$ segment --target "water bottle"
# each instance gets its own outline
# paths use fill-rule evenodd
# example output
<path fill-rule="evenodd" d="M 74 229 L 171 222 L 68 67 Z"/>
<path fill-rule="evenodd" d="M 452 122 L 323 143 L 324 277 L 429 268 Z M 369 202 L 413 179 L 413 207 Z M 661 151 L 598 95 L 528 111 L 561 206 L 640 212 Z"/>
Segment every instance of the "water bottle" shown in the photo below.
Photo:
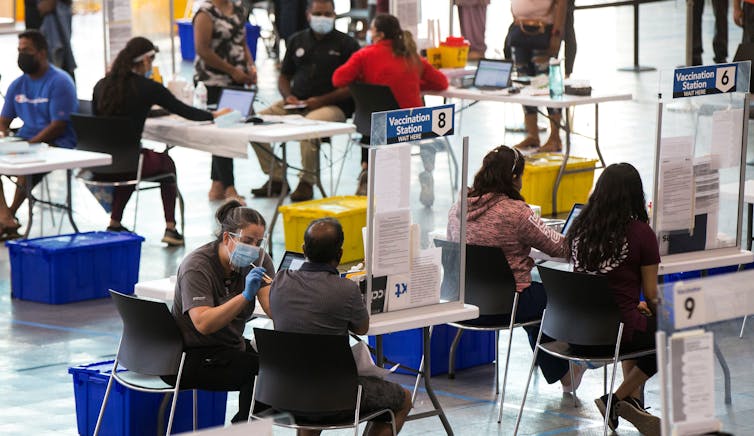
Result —
<path fill-rule="evenodd" d="M 549 89 L 551 98 L 559 98 L 563 95 L 564 87 L 562 73 L 561 69 L 560 60 L 555 58 L 550 58 L 549 63 Z"/>
<path fill-rule="evenodd" d="M 197 85 L 194 91 L 194 107 L 199 109 L 206 110 L 207 108 L 207 89 L 204 83 L 200 81 Z"/>

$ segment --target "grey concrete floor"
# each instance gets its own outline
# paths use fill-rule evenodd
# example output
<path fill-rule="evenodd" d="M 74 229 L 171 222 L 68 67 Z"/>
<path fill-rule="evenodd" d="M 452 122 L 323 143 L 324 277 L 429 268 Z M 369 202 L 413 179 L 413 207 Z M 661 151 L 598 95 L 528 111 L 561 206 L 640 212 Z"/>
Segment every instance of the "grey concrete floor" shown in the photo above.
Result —
<path fill-rule="evenodd" d="M 122 325 L 108 299 L 54 306 L 10 299 L 10 268 L 7 249 L 0 250 L 0 435 L 77 434 L 72 382 L 67 368 L 113 358 Z M 634 101 L 600 106 L 600 135 L 607 163 L 629 161 L 639 168 L 648 191 L 652 181 L 658 71 L 637 74 L 616 72 L 616 68 L 632 64 L 632 13 L 628 7 L 577 11 L 576 20 L 579 48 L 574 77 L 590 79 L 595 90 L 632 92 Z M 180 188 L 187 201 L 185 248 L 166 248 L 159 242 L 164 228 L 160 216 L 160 198 L 152 191 L 142 194 L 137 231 L 146 238 L 141 251 L 140 280 L 150 280 L 174 274 L 184 254 L 214 237 L 213 212 L 219 204 L 207 201 L 210 156 L 205 153 L 179 148 L 170 151 L 178 166 Z M 515 331 L 503 424 L 497 425 L 493 366 L 488 364 L 459 372 L 454 381 L 438 375 L 432 379 L 455 432 L 462 435 L 511 434 L 532 354 L 522 331 Z M 601 434 L 601 416 L 591 401 L 602 393 L 602 374 L 599 370 L 587 372 L 578 394 L 578 407 L 574 407 L 570 396 L 536 376 L 530 390 L 521 433 L 526 435 Z M 751 334 L 739 341 L 735 321 L 714 328 L 733 375 L 733 405 L 725 406 L 722 400 L 722 380 L 717 373 L 717 413 L 729 431 L 739 435 L 754 434 L 754 387 L 750 364 L 754 348 Z M 684 1 L 644 4 L 641 9 L 641 63 L 666 71 L 684 62 Z M 486 151 L 501 143 L 513 144 L 521 139 L 520 134 L 506 133 L 502 127 L 522 122 L 519 108 L 483 102 L 464 112 L 462 128 L 452 143 L 458 155 L 462 134 L 471 136 L 469 173 L 472 177 Z M 89 98 L 93 84 L 104 74 L 100 55 L 101 19 L 98 15 L 75 16 L 74 48 L 81 67 L 77 70 L 80 98 Z M 250 205 L 271 218 L 275 201 L 248 197 L 249 189 L 266 181 L 255 160 L 235 160 L 238 189 L 246 195 Z M 436 176 L 438 200 L 432 209 L 414 209 L 414 218 L 426 232 L 444 227 L 450 203 L 446 177 Z M 102 230 L 107 224 L 107 216 L 83 187 L 76 185 L 74 195 L 77 222 L 83 231 Z M 508 1 L 492 3 L 487 36 L 491 57 L 500 46 L 510 19 Z M 3 91 L 19 73 L 15 66 L 16 37 L 12 35 L 0 36 L 0 56 L 8 61 L 0 65 Z M 259 55 L 261 100 L 270 103 L 277 98 L 274 63 Z M 350 153 L 338 194 L 350 194 L 356 187 L 359 153 Z M 71 232 L 70 226 L 57 214 L 53 225 L 50 212 L 44 212 L 44 227 L 34 227 L 32 236 Z M 407 423 L 402 434 L 443 434 L 439 419 L 429 419 Z M 578 108 L 574 126 L 581 132 L 593 131 L 592 108 Z M 704 19 L 705 60 L 711 63 L 712 13 L 708 6 Z M 647 384 L 647 404 L 658 414 L 659 392 L 655 379 Z M 594 157 L 593 149 L 586 138 L 575 137 L 574 155 Z M 63 196 L 63 175 L 55 173 L 48 177 L 52 198 Z M 345 138 L 335 138 L 333 155 L 338 163 L 346 149 Z M 732 56 L 742 31 L 731 23 L 729 48 Z M 425 15 L 446 20 L 444 7 L 436 10 L 425 0 Z M 273 236 L 276 254 L 283 249 L 282 225 L 278 225 Z M 447 174 L 446 157 L 439 153 L 436 175 Z M 429 399 L 421 392 L 415 408 L 428 410 Z M 620 422 L 619 434 L 637 434 L 628 422 Z M 394 375 L 393 380 L 412 387 L 411 377 Z M 133 200 L 126 211 L 125 225 L 132 225 Z M 191 64 L 180 64 L 181 75 L 190 76 Z M 234 412 L 235 395 L 229 395 L 228 416 Z M 330 173 L 324 172 L 324 186 L 329 189 Z M 290 147 L 293 161 L 299 158 L 295 147 Z M 415 158 L 411 166 L 417 171 L 421 163 Z M 413 183 L 413 196 L 418 194 L 418 184 Z M 440 103 L 438 99 L 428 99 L 428 104 Z M 163 63 L 164 76 L 170 63 Z M 295 186 L 295 174 L 288 177 Z M 26 221 L 25 211 L 19 218 Z"/>

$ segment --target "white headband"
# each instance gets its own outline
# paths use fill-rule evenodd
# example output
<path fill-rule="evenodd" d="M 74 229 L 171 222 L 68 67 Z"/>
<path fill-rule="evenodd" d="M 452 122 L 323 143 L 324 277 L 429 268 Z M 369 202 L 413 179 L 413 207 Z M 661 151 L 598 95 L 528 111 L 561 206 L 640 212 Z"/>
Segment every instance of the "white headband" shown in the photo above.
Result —
<path fill-rule="evenodd" d="M 153 49 L 141 55 L 136 57 L 133 59 L 133 63 L 137 63 L 140 62 L 146 58 L 146 57 L 155 55 L 156 53 L 157 52 Z"/>

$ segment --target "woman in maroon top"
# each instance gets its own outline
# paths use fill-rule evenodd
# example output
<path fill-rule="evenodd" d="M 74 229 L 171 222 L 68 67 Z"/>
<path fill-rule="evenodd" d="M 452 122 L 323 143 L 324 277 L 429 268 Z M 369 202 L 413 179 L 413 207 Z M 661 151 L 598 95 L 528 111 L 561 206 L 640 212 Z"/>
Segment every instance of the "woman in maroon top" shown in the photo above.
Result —
<path fill-rule="evenodd" d="M 598 180 L 594 190 L 582 212 L 574 222 L 567 236 L 573 258 L 575 270 L 603 274 L 607 276 L 609 286 L 621 311 L 621 319 L 624 325 L 621 353 L 653 348 L 655 344 L 657 283 L 660 258 L 656 236 L 649 224 L 642 182 L 639 173 L 628 162 L 608 166 Z M 642 433 L 648 435 L 660 435 L 660 419 L 644 411 L 642 390 L 644 383 L 657 372 L 656 356 L 652 354 L 623 362 L 623 382 L 614 393 L 609 421 L 610 428 L 616 430 L 619 415 L 628 420 Z M 594 400 L 604 417 L 608 395 Z M 639 300 L 643 292 L 646 303 Z"/>
<path fill-rule="evenodd" d="M 380 14 L 373 21 L 369 30 L 373 44 L 354 53 L 349 60 L 335 71 L 332 78 L 333 85 L 338 88 L 347 86 L 355 82 L 388 86 L 400 108 L 424 107 L 421 90 L 443 90 L 448 88 L 447 77 L 429 64 L 426 60 L 418 55 L 415 42 L 410 32 L 402 30 L 398 20 L 394 15 Z M 421 145 L 421 155 L 425 170 L 418 176 L 422 187 L 420 201 L 426 206 L 431 206 L 434 200 L 433 175 L 434 164 L 436 149 L 434 144 Z M 366 175 L 368 148 L 362 148 L 362 171 L 359 177 L 359 188 L 356 195 L 366 195 Z M 362 137 L 362 143 L 369 143 Z"/>

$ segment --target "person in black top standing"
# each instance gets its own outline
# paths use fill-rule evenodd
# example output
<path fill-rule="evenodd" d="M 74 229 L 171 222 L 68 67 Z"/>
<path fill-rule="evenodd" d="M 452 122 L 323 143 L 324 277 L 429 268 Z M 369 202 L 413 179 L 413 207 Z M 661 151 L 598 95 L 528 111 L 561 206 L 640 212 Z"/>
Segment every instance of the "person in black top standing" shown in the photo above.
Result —
<path fill-rule="evenodd" d="M 118 54 L 106 76 L 94 86 L 92 106 L 95 115 L 129 117 L 133 122 L 133 127 L 141 137 L 150 108 L 154 105 L 158 105 L 185 118 L 197 121 L 212 120 L 226 111 L 221 110 L 214 113 L 196 109 L 181 102 L 164 86 L 146 77 L 152 70 L 152 64 L 158 50 L 148 38 L 136 37 L 128 41 L 125 48 Z M 184 245 L 183 237 L 175 228 L 175 202 L 177 194 L 177 187 L 174 180 L 163 180 L 160 185 L 166 224 L 166 229 L 162 241 L 170 245 Z M 176 173 L 175 164 L 168 154 L 142 148 L 141 153 L 143 158 L 142 177 L 169 172 Z M 127 202 L 134 190 L 134 186 L 120 186 L 115 188 L 110 223 L 107 229 L 111 231 L 128 231 L 121 223 L 123 211 Z"/>
<path fill-rule="evenodd" d="M 285 105 L 298 105 L 300 109 L 292 109 L 300 112 L 307 118 L 315 120 L 342 122 L 353 112 L 354 106 L 347 88 L 335 89 L 331 80 L 334 71 L 348 60 L 360 47 L 355 39 L 334 29 L 335 13 L 333 0 L 312 0 L 308 12 L 310 28 L 296 33 L 288 40 L 286 54 L 283 61 L 278 81 L 278 88 L 283 99 L 261 112 L 261 114 L 285 115 L 289 112 Z M 302 168 L 299 185 L 290 197 L 292 201 L 303 201 L 313 198 L 313 186 L 317 181 L 319 162 L 319 140 L 309 141 L 301 141 Z M 252 194 L 258 197 L 268 196 L 268 187 L 273 196 L 279 195 L 283 187 L 283 166 L 274 159 L 270 144 L 253 144 L 261 167 L 270 178 L 262 187 L 252 190 Z"/>

